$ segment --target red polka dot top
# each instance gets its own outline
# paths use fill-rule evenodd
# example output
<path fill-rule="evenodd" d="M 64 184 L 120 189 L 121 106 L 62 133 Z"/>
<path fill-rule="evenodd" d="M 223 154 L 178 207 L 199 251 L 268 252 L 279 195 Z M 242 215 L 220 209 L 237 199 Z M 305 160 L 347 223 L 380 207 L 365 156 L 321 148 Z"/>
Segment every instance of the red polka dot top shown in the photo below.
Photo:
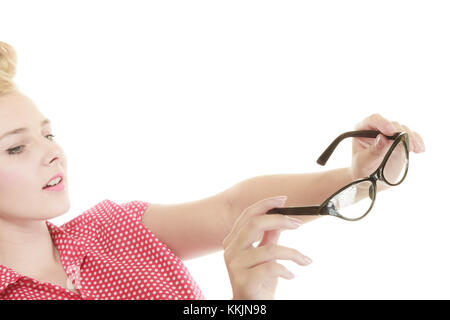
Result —
<path fill-rule="evenodd" d="M 121 204 L 105 199 L 84 213 L 59 227 L 46 220 L 46 223 L 54 244 L 58 250 L 63 266 L 68 276 L 68 288 L 46 282 L 41 282 L 20 274 L 5 266 L 0 265 L 0 300 L 18 299 L 31 299 L 94 300 L 100 299 L 179 300 L 206 299 L 182 261 L 141 222 L 143 213 L 150 203 L 141 201 L 134 201 Z M 79 293 L 69 290 L 75 288 Z"/>

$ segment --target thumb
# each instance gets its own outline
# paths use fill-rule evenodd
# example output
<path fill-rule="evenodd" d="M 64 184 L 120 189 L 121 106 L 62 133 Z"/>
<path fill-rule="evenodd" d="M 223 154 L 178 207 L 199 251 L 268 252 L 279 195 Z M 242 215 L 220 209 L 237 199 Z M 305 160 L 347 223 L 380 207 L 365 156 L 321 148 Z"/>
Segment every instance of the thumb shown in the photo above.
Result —
<path fill-rule="evenodd" d="M 374 144 L 369 147 L 358 152 L 355 156 L 353 160 L 353 169 L 355 173 L 357 178 L 365 177 L 370 174 L 380 165 L 383 158 L 386 147 L 389 143 L 387 138 L 383 134 L 379 134 L 376 139 Z"/>
<path fill-rule="evenodd" d="M 281 196 L 277 197 L 266 198 L 254 203 L 245 209 L 243 211 L 238 217 L 235 221 L 230 231 L 223 241 L 222 244 L 224 248 L 229 244 L 231 238 L 233 238 L 236 233 L 244 226 L 247 221 L 253 217 L 264 214 L 272 208 L 279 207 L 283 206 L 287 199 L 287 196 Z"/>
<path fill-rule="evenodd" d="M 287 196 L 280 196 L 276 197 L 266 198 L 255 203 L 251 206 L 247 209 L 249 209 L 248 216 L 253 216 L 260 215 L 264 214 L 271 209 L 276 207 L 280 207 L 284 205 L 287 199 Z"/>
<path fill-rule="evenodd" d="M 382 134 L 379 134 L 376 139 L 374 143 L 369 147 L 363 150 L 360 155 L 363 160 L 364 158 L 364 161 L 373 162 L 381 159 L 384 154 L 385 148 L 388 144 L 389 142 L 387 138 Z"/>
<path fill-rule="evenodd" d="M 379 134 L 376 139 L 374 144 L 371 149 L 372 149 L 371 151 L 377 155 L 379 155 L 384 149 L 388 142 L 388 140 L 383 134 Z"/>

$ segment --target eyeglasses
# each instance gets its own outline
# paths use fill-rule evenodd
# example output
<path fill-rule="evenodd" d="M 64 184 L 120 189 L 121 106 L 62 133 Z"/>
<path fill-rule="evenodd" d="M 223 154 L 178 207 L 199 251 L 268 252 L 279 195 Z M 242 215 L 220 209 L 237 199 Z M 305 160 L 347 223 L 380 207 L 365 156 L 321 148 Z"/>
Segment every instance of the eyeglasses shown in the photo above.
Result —
<path fill-rule="evenodd" d="M 323 202 L 320 206 L 298 207 L 290 207 L 274 208 L 268 211 L 267 214 L 300 215 L 330 215 L 350 221 L 356 221 L 361 219 L 369 213 L 373 206 L 376 198 L 377 186 L 376 182 L 379 180 L 384 182 L 391 186 L 396 186 L 403 182 L 407 174 L 409 161 L 409 137 L 407 132 L 399 132 L 391 136 L 386 136 L 387 139 L 394 140 L 378 168 L 367 178 L 360 179 L 349 184 L 340 189 Z M 376 138 L 380 131 L 370 130 L 362 130 L 358 131 L 352 131 L 344 133 L 336 138 L 317 160 L 318 165 L 319 164 L 324 166 L 337 146 L 343 139 L 351 137 Z"/>

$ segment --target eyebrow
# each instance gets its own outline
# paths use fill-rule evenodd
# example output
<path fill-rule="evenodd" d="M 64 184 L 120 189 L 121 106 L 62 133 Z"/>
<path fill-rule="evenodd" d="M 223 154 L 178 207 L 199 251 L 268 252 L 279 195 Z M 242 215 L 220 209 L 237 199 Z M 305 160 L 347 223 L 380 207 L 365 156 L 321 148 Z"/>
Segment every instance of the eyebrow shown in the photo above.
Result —
<path fill-rule="evenodd" d="M 11 131 L 7 132 L 0 137 L 0 141 L 1 140 L 5 137 L 9 135 L 17 134 L 22 133 L 28 131 L 28 128 L 18 128 Z M 48 119 L 46 119 L 41 122 L 41 127 L 47 124 L 50 124 L 50 120 Z"/>

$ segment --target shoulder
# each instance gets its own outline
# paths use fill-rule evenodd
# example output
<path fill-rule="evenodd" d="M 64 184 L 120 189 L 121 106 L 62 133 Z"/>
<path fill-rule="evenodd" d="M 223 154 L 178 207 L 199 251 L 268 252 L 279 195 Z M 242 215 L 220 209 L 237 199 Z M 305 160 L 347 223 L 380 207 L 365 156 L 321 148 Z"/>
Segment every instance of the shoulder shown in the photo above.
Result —
<path fill-rule="evenodd" d="M 74 234 L 85 235 L 89 234 L 93 236 L 103 229 L 122 223 L 138 223 L 142 218 L 142 216 L 150 204 L 149 202 L 135 200 L 122 203 L 118 203 L 108 199 L 104 199 L 78 216 L 62 225 L 61 228 L 65 231 Z"/>

